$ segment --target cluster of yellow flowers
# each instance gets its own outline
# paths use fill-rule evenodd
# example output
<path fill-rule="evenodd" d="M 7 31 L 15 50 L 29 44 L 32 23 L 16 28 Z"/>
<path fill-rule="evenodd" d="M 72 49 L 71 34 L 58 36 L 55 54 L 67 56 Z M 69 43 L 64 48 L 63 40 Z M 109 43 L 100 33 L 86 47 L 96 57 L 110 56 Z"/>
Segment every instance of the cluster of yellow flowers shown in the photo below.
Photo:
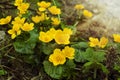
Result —
<path fill-rule="evenodd" d="M 63 28 L 65 29 L 63 31 L 59 29 L 57 30 L 56 30 L 53 28 L 52 27 L 49 31 L 45 32 L 41 31 L 40 33 L 39 40 L 40 40 L 47 43 L 48 42 L 52 41 L 54 39 L 57 44 L 69 44 L 70 43 L 69 38 L 70 40 L 70 35 L 72 34 L 72 30 L 67 28 Z"/>
<path fill-rule="evenodd" d="M 17 17 L 16 18 L 15 16 L 14 21 L 12 21 L 13 27 L 12 25 L 12 29 L 8 30 L 8 33 L 11 34 L 11 38 L 13 39 L 17 36 L 21 34 L 21 30 L 26 31 L 30 31 L 34 29 L 33 25 L 34 27 L 34 23 L 29 23 L 25 22 L 25 18 Z"/>
<path fill-rule="evenodd" d="M 91 18 L 93 16 L 92 12 L 89 11 L 85 9 L 83 5 L 81 4 L 77 4 L 77 6 L 76 4 L 74 8 L 77 10 L 83 11 L 82 12 L 82 14 L 87 18 Z"/>
<path fill-rule="evenodd" d="M 91 37 L 89 38 L 90 42 L 89 43 L 90 47 L 94 47 L 99 46 L 97 47 L 103 48 L 107 45 L 108 41 L 108 39 L 104 37 L 100 38 L 100 42 L 98 39 L 99 38 L 95 38 Z"/>
<path fill-rule="evenodd" d="M 6 18 L 1 18 L 0 21 L 0 25 L 4 25 L 9 23 L 11 20 L 11 16 L 7 16 Z"/>
<path fill-rule="evenodd" d="M 48 17 L 47 16 L 45 13 L 40 14 L 42 15 L 37 15 L 32 17 L 32 21 L 36 23 L 38 23 L 42 21 L 48 20 L 50 18 Z"/>
<path fill-rule="evenodd" d="M 56 66 L 60 64 L 64 64 L 66 62 L 66 58 L 70 59 L 74 59 L 74 57 L 75 49 L 71 47 L 67 46 L 65 46 L 65 48 L 61 50 L 59 49 L 55 49 L 53 53 L 53 55 L 52 53 L 49 57 L 49 61 L 53 63 L 54 66 Z"/>
<path fill-rule="evenodd" d="M 31 4 L 23 2 L 23 0 L 15 0 L 15 1 L 14 5 L 17 6 L 18 11 L 19 9 L 19 14 L 25 14 L 30 5 Z"/>
<path fill-rule="evenodd" d="M 40 2 L 37 3 L 37 4 L 39 8 L 38 9 L 38 14 L 40 15 L 36 15 L 32 17 L 32 21 L 36 23 L 40 23 L 38 22 L 43 21 L 50 19 L 51 19 L 52 22 L 51 23 L 55 26 L 59 25 L 61 21 L 56 17 L 55 16 L 56 15 L 57 15 L 61 14 L 61 10 L 55 6 L 51 6 L 51 3 L 50 2 L 42 1 Z M 50 13 L 53 15 L 54 15 L 54 17 L 51 17 L 51 18 L 47 16 L 49 12 Z"/>
<path fill-rule="evenodd" d="M 108 39 L 104 37 L 100 38 L 100 42 L 98 39 L 99 38 L 89 37 L 90 42 L 89 43 L 90 47 L 94 47 L 99 46 L 97 47 L 103 48 L 107 45 L 108 41 Z M 113 34 L 114 43 L 115 42 L 116 42 L 120 43 L 120 35 L 118 34 Z"/>

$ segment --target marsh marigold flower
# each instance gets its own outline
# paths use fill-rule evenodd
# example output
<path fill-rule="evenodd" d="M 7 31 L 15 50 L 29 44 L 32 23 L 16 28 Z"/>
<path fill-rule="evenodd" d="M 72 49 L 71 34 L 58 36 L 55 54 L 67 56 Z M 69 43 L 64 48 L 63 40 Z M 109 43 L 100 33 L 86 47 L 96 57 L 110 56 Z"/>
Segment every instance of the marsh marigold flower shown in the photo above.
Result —
<path fill-rule="evenodd" d="M 51 7 L 47 9 L 51 12 L 50 13 L 54 15 L 61 14 L 61 10 L 55 6 L 51 6 Z"/>
<path fill-rule="evenodd" d="M 60 20 L 57 18 L 53 18 L 52 16 L 51 21 L 52 19 L 52 24 L 56 26 L 60 24 Z"/>
<path fill-rule="evenodd" d="M 66 34 L 72 35 L 72 33 L 73 33 L 71 29 L 67 28 L 64 28 L 63 32 Z"/>
<path fill-rule="evenodd" d="M 120 35 L 118 34 L 113 34 L 114 41 L 120 43 Z"/>
<path fill-rule="evenodd" d="M 99 43 L 99 42 L 98 38 L 96 38 L 90 37 L 89 40 L 90 40 L 89 45 L 90 43 L 90 47 L 96 47 Z"/>
<path fill-rule="evenodd" d="M 44 13 L 42 13 L 40 17 L 40 21 L 48 20 L 50 18 Z"/>
<path fill-rule="evenodd" d="M 19 26 L 21 25 L 18 24 L 14 24 L 16 25 L 13 25 L 12 29 L 8 30 L 8 33 L 11 34 L 11 38 L 13 39 L 17 36 L 21 34 L 21 31 Z"/>
<path fill-rule="evenodd" d="M 87 10 L 83 10 L 83 15 L 87 18 L 91 18 L 93 16 L 92 12 L 91 12 Z"/>
<path fill-rule="evenodd" d="M 13 26 L 15 24 L 21 24 L 21 27 L 23 25 L 26 19 L 24 18 L 19 17 L 15 17 L 14 20 L 15 21 L 12 21 Z"/>
<path fill-rule="evenodd" d="M 30 5 L 29 3 L 22 3 L 22 4 L 17 7 L 17 8 L 20 12 L 20 14 L 25 14 Z"/>
<path fill-rule="evenodd" d="M 41 12 L 42 12 L 46 10 L 46 8 L 43 8 L 41 7 L 37 9 Z"/>
<path fill-rule="evenodd" d="M 40 1 L 42 2 L 38 2 L 37 5 L 43 8 L 47 8 L 52 4 L 50 2 Z"/>
<path fill-rule="evenodd" d="M 100 48 L 104 48 L 107 44 L 108 43 L 108 39 L 104 37 L 100 38 L 100 41 L 98 45 Z"/>
<path fill-rule="evenodd" d="M 53 55 L 52 53 L 49 57 L 49 61 L 53 63 L 54 66 L 61 65 L 59 64 L 64 64 L 66 62 L 66 58 L 65 57 L 60 49 L 55 49 L 53 53 Z"/>
<path fill-rule="evenodd" d="M 37 4 L 40 8 L 39 7 L 39 11 L 45 11 L 47 7 L 48 8 L 51 4 L 50 2 L 40 1 L 42 2 L 38 2 Z"/>
<path fill-rule="evenodd" d="M 41 40 L 43 42 L 47 43 L 53 40 L 54 39 L 50 36 L 49 35 L 49 34 L 41 31 L 40 33 L 39 40 Z"/>
<path fill-rule="evenodd" d="M 23 0 L 15 0 L 14 6 L 15 5 L 16 6 L 20 6 L 23 2 Z"/>
<path fill-rule="evenodd" d="M 41 31 L 40 33 L 39 40 L 40 40 L 47 43 L 53 40 L 56 33 L 56 30 L 53 28 L 52 27 L 49 31 L 45 32 Z"/>
<path fill-rule="evenodd" d="M 39 23 L 41 21 L 41 17 L 37 15 L 33 17 L 32 16 L 32 21 L 36 23 Z"/>
<path fill-rule="evenodd" d="M 75 49 L 71 47 L 67 46 L 62 50 L 64 56 L 69 59 L 74 59 L 75 51 Z"/>
<path fill-rule="evenodd" d="M 48 31 L 46 32 L 48 33 L 50 37 L 54 39 L 54 38 L 56 34 L 56 30 L 53 28 L 52 28 Z"/>
<path fill-rule="evenodd" d="M 6 18 L 1 18 L 0 21 L 0 25 L 4 25 L 9 23 L 11 20 L 11 16 L 7 16 Z"/>
<path fill-rule="evenodd" d="M 78 10 L 83 9 L 84 9 L 84 6 L 81 4 L 77 4 L 77 6 L 76 4 L 74 8 Z"/>
<path fill-rule="evenodd" d="M 57 30 L 55 35 L 55 39 L 54 37 L 56 43 L 61 44 L 69 44 L 70 43 L 69 38 L 70 40 L 70 35 L 66 33 L 65 33 L 61 30 Z"/>
<path fill-rule="evenodd" d="M 20 28 L 24 31 L 30 31 L 34 29 L 34 23 L 29 23 L 31 24 L 28 23 L 26 23 Z"/>

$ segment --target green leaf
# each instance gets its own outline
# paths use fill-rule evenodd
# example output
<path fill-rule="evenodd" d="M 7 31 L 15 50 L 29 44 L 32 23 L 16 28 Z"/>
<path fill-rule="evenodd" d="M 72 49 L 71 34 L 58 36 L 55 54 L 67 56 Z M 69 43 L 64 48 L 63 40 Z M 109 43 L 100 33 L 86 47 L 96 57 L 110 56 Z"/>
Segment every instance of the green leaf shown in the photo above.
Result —
<path fill-rule="evenodd" d="M 101 63 L 97 63 L 97 65 L 99 65 L 104 73 L 108 74 L 109 72 L 107 68 Z"/>
<path fill-rule="evenodd" d="M 103 62 L 104 59 L 105 61 L 105 52 L 103 51 L 95 51 L 91 48 L 87 48 L 86 51 L 85 55 L 85 59 L 89 60 L 87 61 L 98 62 Z"/>
<path fill-rule="evenodd" d="M 83 73 L 90 71 L 88 70 L 90 69 L 94 66 L 91 66 L 95 63 L 91 62 L 86 62 L 83 66 Z"/>
<path fill-rule="evenodd" d="M 120 78 L 117 78 L 117 80 L 120 80 Z"/>
<path fill-rule="evenodd" d="M 94 54 L 94 50 L 91 48 L 87 48 L 84 56 L 86 60 L 90 61 L 94 61 L 94 56 L 93 58 Z"/>
<path fill-rule="evenodd" d="M 106 59 L 105 56 L 105 52 L 103 51 L 96 51 L 94 54 L 94 59 L 98 62 L 102 62 Z"/>
<path fill-rule="evenodd" d="M 62 66 L 55 66 L 51 63 L 48 61 L 44 61 L 43 63 L 45 72 L 51 77 L 56 79 L 60 79 L 61 78 L 64 71 L 64 67 Z"/>
<path fill-rule="evenodd" d="M 19 39 L 14 42 L 14 47 L 17 52 L 25 54 L 32 54 L 34 52 L 34 48 L 36 45 L 36 43 L 38 39 L 38 35 L 36 30 L 31 31 L 29 32 L 30 36 L 27 40 L 21 40 L 23 39 L 19 40 Z M 23 36 L 23 38 L 24 38 L 24 37 Z"/>
<path fill-rule="evenodd" d="M 116 64 L 114 66 L 114 70 L 117 70 L 120 74 L 120 65 Z"/>
<path fill-rule="evenodd" d="M 72 47 L 79 49 L 84 48 L 88 48 L 89 47 L 87 42 L 79 42 L 77 43 L 72 45 Z"/>
<path fill-rule="evenodd" d="M 76 65 L 73 60 L 68 60 L 66 63 L 67 68 L 75 68 L 76 66 Z"/>
<path fill-rule="evenodd" d="M 78 62 L 85 62 L 86 61 L 85 54 L 86 56 L 85 52 L 82 51 L 78 49 L 75 49 L 75 61 Z"/>
<path fill-rule="evenodd" d="M 27 54 L 32 54 L 33 52 L 34 46 L 35 48 L 35 43 L 22 42 L 14 42 L 14 47 L 17 52 Z"/>
<path fill-rule="evenodd" d="M 48 55 L 51 54 L 56 47 L 55 48 L 56 44 L 54 43 L 43 43 L 41 47 L 44 54 Z"/>
<path fill-rule="evenodd" d="M 87 67 L 88 67 L 92 65 L 94 63 L 92 62 L 87 62 L 82 66 Z"/>
<path fill-rule="evenodd" d="M 7 73 L 7 71 L 2 69 L 0 71 L 0 76 L 8 74 Z"/>
<path fill-rule="evenodd" d="M 32 55 L 23 55 L 23 58 L 26 63 L 33 64 L 35 63 L 36 58 L 35 57 L 37 56 L 35 56 L 31 54 Z"/>

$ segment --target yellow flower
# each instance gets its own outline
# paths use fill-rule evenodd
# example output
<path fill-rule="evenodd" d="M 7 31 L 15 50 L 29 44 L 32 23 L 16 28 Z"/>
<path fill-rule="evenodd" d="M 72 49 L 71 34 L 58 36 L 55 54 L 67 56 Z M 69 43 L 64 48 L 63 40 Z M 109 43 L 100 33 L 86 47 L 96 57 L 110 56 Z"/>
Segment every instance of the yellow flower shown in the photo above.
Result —
<path fill-rule="evenodd" d="M 6 18 L 1 18 L 0 21 L 0 25 L 4 25 L 9 23 L 11 20 L 11 16 L 7 16 Z"/>
<path fill-rule="evenodd" d="M 49 18 L 50 17 L 46 17 L 48 16 L 44 13 L 42 13 L 40 17 L 40 21 L 48 20 Z"/>
<path fill-rule="evenodd" d="M 39 10 L 41 12 L 46 10 L 46 8 L 44 8 L 40 7 Z"/>
<path fill-rule="evenodd" d="M 114 41 L 120 43 L 120 35 L 118 34 L 113 34 Z"/>
<path fill-rule="evenodd" d="M 46 31 L 46 33 L 41 31 L 40 33 L 39 40 L 43 41 L 43 42 L 47 43 L 53 40 L 53 39 Z"/>
<path fill-rule="evenodd" d="M 99 45 L 98 46 L 102 48 L 103 48 L 107 45 L 108 41 L 108 39 L 104 37 L 103 36 L 100 40 Z"/>
<path fill-rule="evenodd" d="M 20 12 L 20 14 L 25 14 L 30 5 L 29 3 L 22 3 L 22 4 L 17 7 L 17 8 Z"/>
<path fill-rule="evenodd" d="M 64 28 L 63 32 L 66 34 L 72 35 L 72 33 L 73 33 L 71 29 L 67 28 Z"/>
<path fill-rule="evenodd" d="M 77 4 L 77 6 L 76 4 L 74 8 L 78 10 L 80 9 L 84 9 L 84 6 L 81 4 Z"/>
<path fill-rule="evenodd" d="M 70 43 L 69 38 L 70 40 L 70 35 L 65 33 L 61 30 L 57 30 L 55 36 L 55 38 L 54 38 L 56 42 L 56 43 L 61 44 L 69 44 Z"/>
<path fill-rule="evenodd" d="M 21 25 L 19 24 L 14 24 L 12 28 L 12 29 L 16 31 L 20 30 Z"/>
<path fill-rule="evenodd" d="M 32 16 L 32 21 L 36 23 L 39 23 L 41 21 L 41 17 L 37 15 L 33 17 Z"/>
<path fill-rule="evenodd" d="M 52 4 L 50 2 L 40 1 L 42 2 L 38 2 L 37 5 L 41 7 L 46 9 L 47 8 Z"/>
<path fill-rule="evenodd" d="M 31 24 L 26 23 L 20 28 L 24 31 L 30 31 L 34 29 L 34 23 L 29 23 Z"/>
<path fill-rule="evenodd" d="M 65 57 L 60 49 L 55 49 L 53 53 L 53 55 L 52 53 L 49 57 L 49 61 L 53 63 L 54 66 L 61 65 L 59 64 L 64 64 L 66 62 L 66 58 Z"/>
<path fill-rule="evenodd" d="M 56 34 L 56 30 L 53 28 L 51 28 L 48 32 L 47 30 L 47 35 L 49 35 L 53 40 Z"/>
<path fill-rule="evenodd" d="M 61 10 L 55 6 L 53 6 L 47 9 L 51 12 L 50 13 L 54 15 L 61 14 Z"/>
<path fill-rule="evenodd" d="M 52 24 L 56 26 L 60 24 L 60 20 L 57 18 L 53 18 L 52 16 L 51 21 L 52 19 Z"/>
<path fill-rule="evenodd" d="M 48 42 L 52 41 L 53 40 L 56 33 L 56 30 L 53 28 L 50 29 L 50 30 L 46 32 L 42 32 L 41 30 L 40 34 L 39 39 L 40 40 L 47 43 Z"/>
<path fill-rule="evenodd" d="M 14 6 L 15 5 L 16 6 L 20 6 L 22 4 L 23 0 L 15 0 Z"/>
<path fill-rule="evenodd" d="M 90 11 L 86 10 L 85 11 L 84 9 L 83 14 L 86 18 L 91 18 L 93 15 Z"/>
<path fill-rule="evenodd" d="M 99 42 L 98 38 L 96 38 L 90 37 L 89 40 L 90 40 L 89 45 L 90 43 L 90 47 L 96 47 L 99 43 Z"/>
<path fill-rule="evenodd" d="M 25 20 L 25 18 L 15 17 L 14 21 L 12 21 L 13 26 L 15 24 L 21 24 L 21 26 L 24 24 Z"/>
<path fill-rule="evenodd" d="M 75 49 L 71 47 L 67 46 L 62 50 L 62 51 L 65 57 L 67 57 L 69 59 L 74 59 L 74 54 L 75 56 L 74 52 L 75 54 Z"/>
<path fill-rule="evenodd" d="M 21 25 L 18 24 L 14 24 L 16 25 L 13 25 L 12 29 L 8 30 L 8 33 L 11 34 L 11 38 L 13 39 L 17 36 L 21 34 L 21 31 L 19 26 Z"/>

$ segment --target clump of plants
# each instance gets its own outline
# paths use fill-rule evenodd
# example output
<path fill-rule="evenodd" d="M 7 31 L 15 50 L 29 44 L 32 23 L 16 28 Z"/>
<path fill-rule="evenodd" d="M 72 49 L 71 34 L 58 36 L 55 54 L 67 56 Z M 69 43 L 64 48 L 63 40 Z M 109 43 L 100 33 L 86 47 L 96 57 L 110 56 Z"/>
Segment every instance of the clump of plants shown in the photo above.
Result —
<path fill-rule="evenodd" d="M 43 68 L 45 73 L 52 78 L 57 79 L 64 79 L 62 78 L 71 79 L 76 79 L 76 75 L 82 76 L 81 77 L 81 79 L 101 79 L 109 79 L 109 74 L 111 73 L 109 69 L 110 66 L 120 74 L 120 70 L 119 63 L 115 62 L 110 65 L 107 65 L 109 61 L 109 57 L 105 57 L 111 54 L 115 54 L 117 60 L 118 59 L 120 58 L 118 54 L 119 54 L 120 40 L 120 35 L 118 34 L 113 34 L 112 40 L 109 40 L 107 37 L 103 36 L 99 37 L 101 38 L 97 38 L 90 36 L 87 41 L 81 37 L 77 36 L 76 35 L 77 31 L 76 28 L 79 21 L 83 19 L 89 19 L 94 15 L 88 10 L 86 10 L 82 4 L 76 4 L 74 8 L 75 8 L 78 18 L 75 22 L 74 25 L 67 25 L 64 21 L 64 17 L 60 16 L 63 14 L 61 10 L 57 5 L 57 1 L 53 0 L 51 2 L 45 1 L 38 1 L 36 4 L 37 7 L 32 12 L 29 8 L 31 4 L 23 0 L 15 0 L 13 4 L 16 6 L 16 16 L 14 16 L 14 17 L 10 15 L 0 19 L 0 27 L 7 25 L 8 30 L 6 32 L 10 35 L 12 42 L 12 44 L 16 53 L 22 55 L 23 59 L 24 62 L 32 65 L 37 66 L 41 69 Z M 5 69 L 1 68 L 0 71 L 0 75 L 5 75 L 9 73 L 5 70 Z M 111 53 L 110 50 L 112 46 L 114 48 L 116 52 Z M 116 79 L 120 80 L 119 79 L 119 76 L 116 75 Z M 103 74 L 104 76 L 102 77 L 99 75 Z"/>

